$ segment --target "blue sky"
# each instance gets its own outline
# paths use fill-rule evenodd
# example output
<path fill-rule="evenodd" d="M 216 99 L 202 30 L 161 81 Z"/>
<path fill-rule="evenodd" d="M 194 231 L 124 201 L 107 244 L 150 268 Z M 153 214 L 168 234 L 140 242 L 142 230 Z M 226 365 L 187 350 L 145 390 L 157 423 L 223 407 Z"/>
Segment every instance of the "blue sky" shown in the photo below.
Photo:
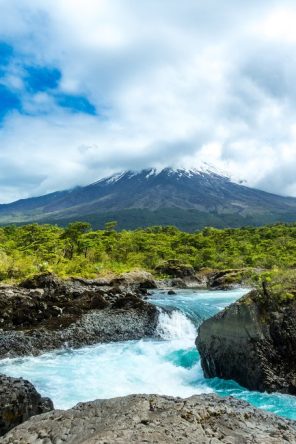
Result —
<path fill-rule="evenodd" d="M 282 194 L 296 195 L 296 90 L 295 86 L 296 64 L 296 3 L 291 0 L 253 0 L 247 1 L 227 0 L 61 0 L 0 0 L 0 203 L 89 183 L 118 170 L 168 166 L 198 167 L 204 161 L 230 173 L 235 180 L 245 179 L 249 185 Z"/>
<path fill-rule="evenodd" d="M 14 47 L 3 40 L 0 44 L 0 68 L 1 72 L 0 79 L 0 123 L 5 122 L 6 116 L 15 111 L 21 114 L 31 116 L 50 113 L 52 112 L 52 105 L 66 109 L 73 113 L 81 113 L 93 115 L 97 115 L 96 107 L 92 104 L 86 95 L 81 95 L 75 92 L 71 93 L 64 92 L 60 87 L 62 76 L 61 70 L 57 67 L 36 64 L 27 60 L 26 56 L 19 52 L 14 51 Z M 51 101 L 48 105 L 41 108 L 37 104 L 34 108 L 26 109 L 26 102 L 42 93 L 46 94 Z M 10 72 L 14 73 L 17 71 L 18 80 L 22 85 L 21 89 L 17 86 L 11 85 L 7 82 L 6 77 Z"/>

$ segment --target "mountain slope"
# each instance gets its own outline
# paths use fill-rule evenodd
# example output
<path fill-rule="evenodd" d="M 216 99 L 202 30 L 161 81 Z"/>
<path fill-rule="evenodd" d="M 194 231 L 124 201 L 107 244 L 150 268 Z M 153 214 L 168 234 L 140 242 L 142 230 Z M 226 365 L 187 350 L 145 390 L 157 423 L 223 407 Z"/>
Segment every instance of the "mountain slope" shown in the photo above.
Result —
<path fill-rule="evenodd" d="M 208 171 L 177 169 L 166 168 L 160 171 L 153 169 L 148 169 L 137 172 L 131 171 L 123 172 L 101 180 L 85 187 L 78 187 L 72 190 L 57 192 L 39 197 L 21 200 L 8 204 L 0 205 L 0 223 L 22 223 L 31 221 L 52 222 L 64 224 L 72 220 L 89 220 L 96 226 L 100 226 L 108 220 L 118 220 L 120 228 L 131 228 L 150 225 L 174 225 L 190 231 L 209 225 L 220 227 L 229 226 L 233 227 L 249 224 L 258 225 L 271 222 L 296 220 L 296 198 L 282 197 L 234 183 L 227 177 Z"/>

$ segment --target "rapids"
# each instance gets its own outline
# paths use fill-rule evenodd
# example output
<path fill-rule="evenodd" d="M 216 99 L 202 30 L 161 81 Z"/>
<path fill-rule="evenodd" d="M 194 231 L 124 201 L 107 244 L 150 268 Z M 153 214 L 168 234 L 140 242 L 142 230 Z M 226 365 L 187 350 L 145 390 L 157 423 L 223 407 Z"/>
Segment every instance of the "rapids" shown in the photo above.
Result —
<path fill-rule="evenodd" d="M 21 376 L 31 381 L 42 395 L 50 397 L 54 402 L 56 408 L 70 408 L 78 402 L 92 400 L 98 398 L 109 398 L 134 393 L 154 393 L 185 397 L 197 394 L 215 392 L 222 396 L 234 396 L 247 401 L 258 407 L 292 419 L 296 419 L 296 397 L 286 395 L 251 392 L 232 381 L 225 381 L 217 378 L 210 380 L 205 379 L 201 370 L 199 356 L 194 344 L 198 326 L 202 320 L 216 313 L 243 295 L 247 290 L 240 289 L 229 291 L 214 291 L 179 290 L 176 295 L 167 295 L 166 292 L 156 291 L 150 297 L 150 301 L 158 306 L 161 311 L 163 307 L 170 311 L 160 313 L 158 331 L 162 339 L 154 339 L 101 344 L 76 350 L 68 349 L 33 357 L 0 360 L 0 372 L 15 377 Z"/>

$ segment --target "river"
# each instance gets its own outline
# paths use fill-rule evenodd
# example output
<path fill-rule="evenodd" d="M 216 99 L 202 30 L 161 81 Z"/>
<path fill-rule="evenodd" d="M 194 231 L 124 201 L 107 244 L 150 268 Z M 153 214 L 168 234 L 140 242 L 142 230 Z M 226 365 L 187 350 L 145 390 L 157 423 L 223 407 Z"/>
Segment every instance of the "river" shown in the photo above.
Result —
<path fill-rule="evenodd" d="M 245 400 L 258 407 L 292 419 L 296 419 L 296 397 L 287 395 L 252 392 L 241 387 L 236 382 L 217 379 L 205 379 L 201 369 L 199 356 L 194 344 L 197 333 L 197 327 L 202 320 L 211 316 L 239 298 L 247 291 L 243 289 L 227 291 L 214 291 L 178 290 L 176 295 L 167 295 L 166 292 L 156 291 L 150 296 L 150 301 L 160 307 L 168 307 L 172 309 L 169 314 L 164 312 L 160 314 L 158 329 L 162 340 L 150 339 L 96 345 L 75 350 L 67 349 L 33 357 L 0 360 L 0 372 L 12 376 L 25 378 L 31 381 L 42 395 L 50 397 L 54 402 L 56 408 L 70 408 L 78 402 L 93 400 L 99 398 L 108 398 L 135 393 L 154 393 L 185 397 L 197 394 L 214 392 L 222 396 L 232 396 Z"/>

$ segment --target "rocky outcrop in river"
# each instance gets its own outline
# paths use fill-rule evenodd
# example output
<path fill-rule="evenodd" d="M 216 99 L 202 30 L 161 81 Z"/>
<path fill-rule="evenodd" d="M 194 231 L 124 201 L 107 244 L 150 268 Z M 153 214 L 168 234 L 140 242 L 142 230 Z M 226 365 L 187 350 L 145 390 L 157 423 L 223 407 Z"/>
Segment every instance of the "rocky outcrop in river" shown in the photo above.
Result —
<path fill-rule="evenodd" d="M 206 273 L 207 285 L 208 288 L 214 290 L 228 290 L 242 286 L 244 282 L 248 277 L 250 271 L 246 269 L 225 269 L 227 270 L 214 271 Z"/>
<path fill-rule="evenodd" d="M 47 412 L 53 409 L 53 404 L 49 398 L 42 398 L 31 383 L 25 380 L 18 378 L 13 378 L 2 375 L 0 375 L 0 437 L 6 433 L 11 429 L 30 418 L 32 416 Z"/>
<path fill-rule="evenodd" d="M 216 270 L 204 268 L 196 271 L 192 266 L 180 263 L 178 260 L 169 260 L 156 267 L 156 272 L 168 276 L 168 279 L 158 282 L 160 287 L 193 288 L 217 290 L 228 290 L 240 287 L 240 286 L 245 285 L 245 283 L 253 272 L 249 269 L 236 269 Z"/>
<path fill-rule="evenodd" d="M 61 280 L 53 275 L 41 275 L 26 281 L 18 286 L 0 286 L 0 358 L 21 356 L 31 354 L 36 355 L 46 351 L 67 347 L 79 347 L 100 342 L 104 342 L 143 338 L 155 334 L 159 313 L 156 307 L 143 300 L 142 296 L 155 285 L 151 276 L 147 273 L 131 273 L 115 279 L 88 280 L 82 279 Z"/>
<path fill-rule="evenodd" d="M 199 328 L 196 344 L 201 356 L 201 363 L 206 377 L 218 377 L 226 379 L 232 379 L 251 390 L 266 391 L 270 392 L 275 391 L 296 395 L 296 300 L 293 294 L 281 294 L 274 296 L 265 287 L 261 290 L 254 290 L 240 300 L 206 321 Z"/>
<path fill-rule="evenodd" d="M 170 444 L 179 442 L 185 444 L 193 443 L 214 444 L 222 443 L 233 444 L 296 444 L 296 428 L 294 423 L 253 408 L 245 402 L 231 398 L 221 398 L 214 395 L 195 396 L 185 399 L 151 395 L 132 395 L 126 397 L 83 403 L 67 411 L 58 410 L 34 417 L 8 433 L 2 440 L 1 444 L 32 443 L 44 444 L 73 443 L 85 444 L 144 443 Z"/>

